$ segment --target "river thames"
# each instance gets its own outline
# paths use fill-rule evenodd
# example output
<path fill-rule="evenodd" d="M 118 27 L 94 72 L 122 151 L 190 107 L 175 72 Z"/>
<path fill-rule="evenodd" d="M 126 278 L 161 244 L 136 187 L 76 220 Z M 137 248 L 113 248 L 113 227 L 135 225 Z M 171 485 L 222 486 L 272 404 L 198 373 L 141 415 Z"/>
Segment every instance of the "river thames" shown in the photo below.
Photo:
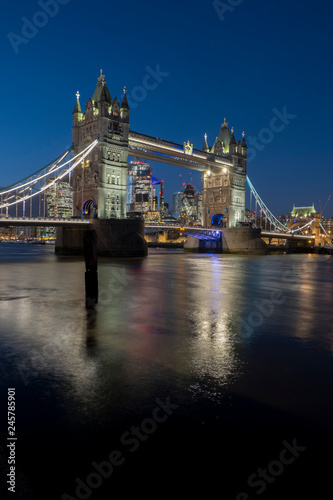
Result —
<path fill-rule="evenodd" d="M 85 311 L 84 259 L 55 256 L 53 246 L 0 244 L 0 333 L 1 415 L 0 444 L 1 498 L 55 500 L 128 498 L 136 493 L 147 499 L 197 497 L 245 500 L 252 499 L 300 499 L 311 493 L 311 498 L 326 498 L 324 492 L 330 495 L 333 406 L 332 400 L 333 350 L 332 306 L 333 288 L 333 258 L 328 255 L 277 255 L 256 256 L 188 254 L 180 250 L 151 249 L 147 258 L 128 260 L 98 259 L 99 302 L 94 311 Z M 9 492 L 6 475 L 8 453 L 7 388 L 16 388 L 16 439 L 15 452 L 16 494 Z"/>

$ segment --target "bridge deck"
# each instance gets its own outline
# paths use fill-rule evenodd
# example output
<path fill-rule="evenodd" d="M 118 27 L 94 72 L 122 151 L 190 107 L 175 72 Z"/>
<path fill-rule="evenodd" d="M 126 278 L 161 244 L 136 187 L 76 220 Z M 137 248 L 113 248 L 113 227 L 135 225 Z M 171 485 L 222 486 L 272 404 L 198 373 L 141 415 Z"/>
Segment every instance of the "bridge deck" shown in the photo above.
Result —
<path fill-rule="evenodd" d="M 225 155 L 217 157 L 213 154 L 207 153 L 200 150 L 193 149 L 191 153 L 186 153 L 183 146 L 175 143 L 133 132 L 129 132 L 129 154 L 133 156 L 137 156 L 144 159 L 166 163 L 199 171 L 203 171 L 209 167 L 218 167 L 222 168 L 227 166 L 232 167 L 232 160 L 230 155 Z"/>
<path fill-rule="evenodd" d="M 38 217 L 34 218 L 27 217 L 23 218 L 0 217 L 0 227 L 19 226 L 37 226 L 60 227 L 89 227 L 91 223 L 91 219 L 41 218 Z M 214 227 L 207 227 L 185 226 L 178 224 L 153 224 L 145 223 L 145 231 L 156 231 L 179 230 L 185 233 L 200 233 L 219 232 L 223 230 L 222 228 Z M 295 233 L 291 234 L 281 233 L 277 232 L 261 231 L 261 237 L 285 239 L 314 240 L 315 237 L 311 235 L 304 235 Z"/>
<path fill-rule="evenodd" d="M 0 217 L 0 227 L 19 226 L 37 226 L 60 227 L 89 227 L 90 223 L 90 220 L 57 218 L 32 218 L 28 217 L 22 218 Z"/>

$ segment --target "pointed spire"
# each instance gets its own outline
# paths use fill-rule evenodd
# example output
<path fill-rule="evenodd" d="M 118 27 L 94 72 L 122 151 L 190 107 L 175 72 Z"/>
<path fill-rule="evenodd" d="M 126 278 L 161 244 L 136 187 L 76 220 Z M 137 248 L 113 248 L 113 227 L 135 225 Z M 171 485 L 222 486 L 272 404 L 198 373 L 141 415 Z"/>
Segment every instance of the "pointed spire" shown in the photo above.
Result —
<path fill-rule="evenodd" d="M 103 71 L 101 69 L 100 71 L 100 75 L 98 79 L 96 88 L 92 97 L 92 100 L 96 103 L 97 103 L 101 100 L 102 92 L 103 94 L 103 100 L 109 103 L 110 104 L 112 104 L 112 98 L 110 93 L 107 87 L 105 79 L 105 75 L 103 75 Z"/>
<path fill-rule="evenodd" d="M 235 138 L 234 135 L 234 129 L 232 126 L 231 133 L 230 144 L 232 145 L 236 144 Z"/>
<path fill-rule="evenodd" d="M 124 94 L 123 101 L 122 99 L 121 109 L 127 108 L 128 110 L 129 108 L 127 97 L 127 90 L 126 85 L 123 90 Z"/>
<path fill-rule="evenodd" d="M 82 113 L 82 112 L 79 100 L 80 96 L 79 90 L 78 92 L 77 90 L 76 96 L 77 100 L 76 101 L 75 107 L 73 113 Z"/>
<path fill-rule="evenodd" d="M 204 136 L 204 144 L 202 150 L 206 152 L 209 152 L 209 148 L 207 140 L 207 133 L 205 133 Z"/>
<path fill-rule="evenodd" d="M 245 132 L 243 131 L 242 135 L 243 137 L 242 142 L 241 144 L 243 148 L 247 148 L 247 146 L 245 138 Z"/>

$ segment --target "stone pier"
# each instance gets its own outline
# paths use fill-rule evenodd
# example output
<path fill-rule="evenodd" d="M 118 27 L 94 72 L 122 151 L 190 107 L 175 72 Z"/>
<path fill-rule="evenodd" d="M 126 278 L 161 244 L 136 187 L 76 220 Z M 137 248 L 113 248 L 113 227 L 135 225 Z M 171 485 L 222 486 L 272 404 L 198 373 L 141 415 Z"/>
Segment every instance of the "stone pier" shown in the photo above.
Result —
<path fill-rule="evenodd" d="M 191 236 L 187 236 L 187 240 L 184 246 L 184 250 L 192 252 L 205 253 L 228 253 L 251 254 L 256 254 L 261 255 L 267 253 L 267 246 L 261 237 L 261 229 L 243 227 L 241 228 L 224 228 L 222 231 L 222 237 L 220 241 L 209 241 L 201 240 Z"/>
<path fill-rule="evenodd" d="M 90 229 L 95 231 L 97 236 L 97 256 L 130 258 L 131 257 L 145 257 L 148 253 L 148 245 L 144 238 L 144 221 L 140 219 L 92 219 Z M 57 229 L 55 248 L 56 254 L 63 255 L 84 255 L 83 236 L 86 229 L 81 227 L 63 227 Z"/>

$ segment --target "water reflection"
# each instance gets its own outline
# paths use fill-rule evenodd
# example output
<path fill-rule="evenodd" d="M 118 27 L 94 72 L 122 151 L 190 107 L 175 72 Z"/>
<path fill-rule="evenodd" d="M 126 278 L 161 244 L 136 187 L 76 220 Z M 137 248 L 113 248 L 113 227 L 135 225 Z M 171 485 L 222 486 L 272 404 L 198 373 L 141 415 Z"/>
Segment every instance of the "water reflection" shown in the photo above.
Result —
<path fill-rule="evenodd" d="M 157 382 L 162 384 L 164 378 L 180 377 L 188 381 L 193 395 L 203 394 L 218 399 L 226 386 L 231 384 L 242 374 L 246 342 L 254 342 L 257 336 L 271 334 L 279 323 L 279 334 L 318 340 L 318 320 L 327 327 L 324 343 L 331 347 L 329 312 L 332 293 L 332 271 L 330 264 L 313 260 L 316 256 L 284 256 L 254 257 L 199 255 L 155 251 L 147 258 L 134 261 L 100 261 L 99 266 L 100 297 L 96 310 L 87 313 L 84 302 L 84 263 L 80 260 L 65 259 L 61 260 L 50 254 L 11 263 L 0 262 L 2 273 L 0 288 L 0 310 L 2 323 L 1 338 L 3 362 L 20 383 L 31 384 L 44 379 L 53 379 L 61 387 L 66 386 L 65 397 L 69 400 L 102 409 L 106 392 L 111 392 L 109 400 L 113 399 L 113 392 L 132 387 L 134 400 L 139 400 L 139 393 L 153 391 Z M 279 291 L 286 299 L 283 304 L 264 316 L 261 323 L 246 339 L 242 333 L 245 323 L 261 301 L 266 300 L 272 291 Z M 318 279 L 324 272 L 326 277 Z"/>

